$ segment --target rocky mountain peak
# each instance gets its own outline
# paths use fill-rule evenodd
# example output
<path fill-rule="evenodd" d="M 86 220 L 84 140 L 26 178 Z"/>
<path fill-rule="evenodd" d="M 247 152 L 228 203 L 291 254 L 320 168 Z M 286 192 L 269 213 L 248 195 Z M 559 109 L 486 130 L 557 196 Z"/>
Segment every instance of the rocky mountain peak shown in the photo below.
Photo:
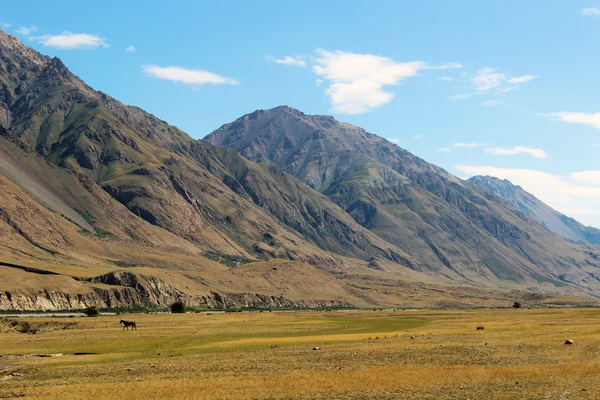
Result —
<path fill-rule="evenodd" d="M 26 46 L 15 36 L 7 33 L 0 28 L 0 59 L 2 63 L 7 63 L 11 57 L 17 57 L 17 60 L 11 60 L 17 62 L 21 67 L 27 65 L 31 68 L 31 64 L 39 66 L 47 64 L 50 60 L 50 57 L 41 54 L 31 48 Z"/>

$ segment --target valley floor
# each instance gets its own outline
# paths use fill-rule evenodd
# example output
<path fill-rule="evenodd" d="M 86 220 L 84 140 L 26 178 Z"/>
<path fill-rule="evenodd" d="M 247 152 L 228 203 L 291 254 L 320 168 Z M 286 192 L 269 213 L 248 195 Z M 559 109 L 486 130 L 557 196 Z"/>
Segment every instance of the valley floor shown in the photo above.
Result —
<path fill-rule="evenodd" d="M 161 399 L 347 399 L 385 398 L 418 399 L 600 399 L 600 309 L 494 309 L 461 311 L 385 311 L 234 313 L 105 315 L 95 318 L 0 318 L 0 398 L 89 399 Z M 119 324 L 121 318 L 137 321 L 138 331 L 123 331 Z M 573 340 L 573 345 L 564 345 L 567 339 Z M 37 334 L 20 333 L 29 330 Z"/>

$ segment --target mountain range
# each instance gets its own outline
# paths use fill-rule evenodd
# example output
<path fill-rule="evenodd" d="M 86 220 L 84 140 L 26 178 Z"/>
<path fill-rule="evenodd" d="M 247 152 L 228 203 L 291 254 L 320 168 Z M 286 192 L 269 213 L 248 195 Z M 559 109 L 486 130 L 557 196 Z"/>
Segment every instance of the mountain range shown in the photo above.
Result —
<path fill-rule="evenodd" d="M 475 176 L 468 180 L 477 185 L 484 187 L 493 193 L 501 197 L 513 207 L 541 223 L 553 232 L 570 240 L 586 242 L 592 244 L 600 244 L 600 229 L 583 225 L 574 219 L 563 214 L 553 209 L 519 186 L 513 185 L 510 181 L 488 176 Z"/>
<path fill-rule="evenodd" d="M 200 141 L 137 107 L 128 106 L 92 88 L 68 70 L 60 59 L 46 57 L 0 30 L 0 276 L 0 309 L 36 309 L 79 308 L 93 304 L 104 307 L 163 306 L 181 298 L 191 305 L 210 307 L 309 307 L 392 305 L 489 304 L 536 295 L 535 302 L 556 301 L 556 294 L 597 296 L 600 292 L 600 249 L 593 229 L 577 236 L 574 222 L 568 236 L 533 211 L 528 212 L 502 193 L 478 181 L 463 181 L 382 138 L 328 116 L 311 116 L 286 106 L 256 111 L 224 126 Z"/>
<path fill-rule="evenodd" d="M 589 255 L 588 243 L 574 244 L 555 234 L 529 214 L 524 213 L 490 190 L 482 190 L 481 186 L 458 178 L 402 149 L 389 141 L 351 125 L 339 122 L 328 116 L 311 116 L 285 106 L 269 110 L 260 110 L 225 125 L 204 138 L 204 142 L 230 148 L 253 161 L 273 163 L 328 197 L 367 229 L 411 255 L 414 262 L 409 268 L 436 273 L 457 281 L 473 284 L 500 280 L 504 282 L 525 282 L 528 277 L 539 282 L 553 281 L 559 284 L 565 281 L 580 282 L 589 281 L 592 270 L 586 269 L 596 261 Z"/>

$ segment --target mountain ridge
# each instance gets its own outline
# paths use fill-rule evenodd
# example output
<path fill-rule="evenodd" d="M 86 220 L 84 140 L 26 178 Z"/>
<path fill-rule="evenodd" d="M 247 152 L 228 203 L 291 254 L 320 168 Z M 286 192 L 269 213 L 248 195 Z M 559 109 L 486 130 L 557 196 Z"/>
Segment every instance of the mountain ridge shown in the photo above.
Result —
<path fill-rule="evenodd" d="M 8 264 L 22 266 L 31 285 L 25 287 L 13 279 L 0 289 L 0 303 L 15 307 L 86 306 L 95 301 L 104 306 L 134 304 L 164 305 L 181 295 L 195 304 L 238 308 L 247 304 L 343 305 L 398 304 L 399 299 L 406 299 L 405 286 L 435 294 L 438 284 L 576 294 L 593 294 L 599 281 L 592 273 L 598 262 L 598 256 L 541 231 L 526 229 L 524 215 L 504 211 L 505 203 L 491 193 L 492 201 L 472 186 L 379 137 L 328 116 L 313 117 L 284 106 L 273 115 L 280 128 L 268 121 L 273 143 L 288 151 L 280 161 L 285 168 L 293 165 L 296 176 L 269 162 L 268 152 L 257 164 L 228 148 L 194 140 L 185 133 L 137 107 L 124 105 L 106 94 L 94 90 L 69 71 L 60 59 L 43 56 L 0 31 L 0 82 L 2 86 L 0 136 L 0 232 L 0 259 L 3 276 L 12 276 Z M 288 284 L 275 286 L 253 278 L 252 272 L 237 274 L 241 265 L 261 263 L 260 274 L 270 271 L 269 282 L 297 280 L 299 292 Z M 335 295 L 320 299 L 317 292 L 302 284 L 304 275 L 334 277 L 323 280 Z M 53 282 L 36 279 L 29 270 L 41 270 L 61 275 Z M 285 146 L 286 132 L 297 128 L 303 132 L 302 140 Z M 265 111 L 242 117 L 241 127 L 265 118 Z M 464 290 L 443 289 L 446 304 Z M 556 248 L 561 254 L 542 254 L 540 243 Z M 279 151 L 265 140 L 263 148 L 274 154 Z M 357 145 L 367 149 L 362 153 L 355 151 Z M 272 299 L 278 287 L 284 292 Z M 306 302 L 298 302 L 304 292 Z"/>
<path fill-rule="evenodd" d="M 494 278 L 519 281 L 528 275 L 543 279 L 538 275 L 554 268 L 557 281 L 570 275 L 559 272 L 576 259 L 562 255 L 571 252 L 579 253 L 580 267 L 585 268 L 589 260 L 585 250 L 572 246 L 505 202 L 502 198 L 451 175 L 442 169 L 428 163 L 396 145 L 361 128 L 336 121 L 333 117 L 311 116 L 285 106 L 266 110 L 257 110 L 221 127 L 205 137 L 204 142 L 228 147 L 255 161 L 268 161 L 282 168 L 324 194 L 346 211 L 360 224 L 413 256 L 430 270 L 466 282 Z M 547 256 L 547 247 L 562 249 Z"/>

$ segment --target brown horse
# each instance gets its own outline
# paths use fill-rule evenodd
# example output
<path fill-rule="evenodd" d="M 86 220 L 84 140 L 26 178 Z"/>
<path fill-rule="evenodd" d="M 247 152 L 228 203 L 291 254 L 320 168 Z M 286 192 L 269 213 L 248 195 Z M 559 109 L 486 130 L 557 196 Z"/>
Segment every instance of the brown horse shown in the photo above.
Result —
<path fill-rule="evenodd" d="M 120 324 L 123 324 L 123 330 L 125 330 L 127 328 L 128 331 L 130 326 L 131 327 L 133 331 L 133 329 L 137 330 L 136 323 L 133 321 L 122 320 L 121 319 Z"/>

